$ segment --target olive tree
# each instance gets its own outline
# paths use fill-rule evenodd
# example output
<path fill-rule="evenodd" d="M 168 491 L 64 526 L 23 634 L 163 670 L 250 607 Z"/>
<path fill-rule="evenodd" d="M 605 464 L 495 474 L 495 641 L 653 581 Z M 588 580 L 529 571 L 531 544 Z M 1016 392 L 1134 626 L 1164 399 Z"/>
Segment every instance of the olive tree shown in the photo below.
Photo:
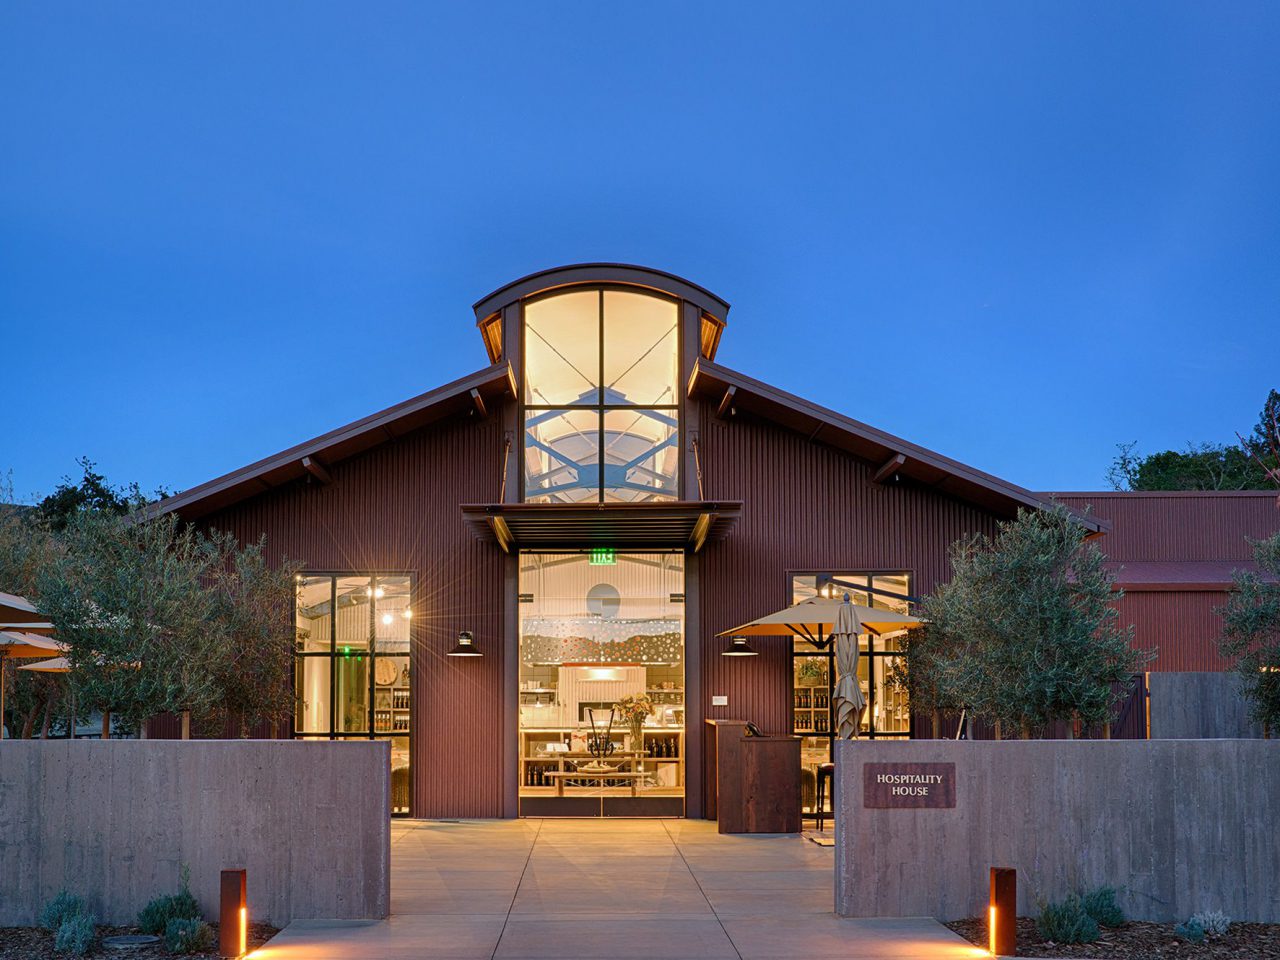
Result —
<path fill-rule="evenodd" d="M 1108 725 L 1121 698 L 1114 685 L 1128 680 L 1152 655 L 1134 650 L 1131 643 L 1132 629 L 1119 626 L 1115 602 L 1121 595 L 1098 547 L 1086 540 L 1087 530 L 1080 518 L 1059 505 L 1044 510 L 1020 510 L 1015 520 L 1001 523 L 994 538 L 981 534 L 960 539 L 950 549 L 953 578 L 922 602 L 922 614 L 930 624 L 920 641 L 927 678 L 924 695 L 946 709 L 963 705 L 971 715 L 994 722 L 997 730 L 1016 727 L 1024 738 L 1058 720 Z"/>
<path fill-rule="evenodd" d="M 1266 736 L 1280 724 L 1280 532 L 1271 537 L 1252 544 L 1259 571 L 1237 571 L 1234 577 L 1235 588 L 1225 605 L 1217 610 L 1223 619 L 1224 628 L 1219 644 L 1222 656 L 1234 660 L 1242 682 L 1243 693 L 1250 704 L 1252 719 L 1262 724 Z"/>
<path fill-rule="evenodd" d="M 232 719 L 240 736 L 245 736 L 249 727 L 260 722 L 270 723 L 274 732 L 292 713 L 292 669 L 296 635 L 294 623 L 298 565 L 286 561 L 274 566 L 267 562 L 265 538 L 242 548 L 231 534 L 214 531 L 204 542 L 211 572 L 208 586 L 212 597 L 211 616 L 222 636 L 221 657 L 212 665 L 216 694 L 212 708 L 200 718 L 204 723 L 220 726 Z"/>
<path fill-rule="evenodd" d="M 81 510 L 69 520 L 62 535 L 63 548 L 36 578 L 41 610 L 49 616 L 67 650 L 71 682 L 81 702 L 110 713 L 126 728 L 135 729 L 148 717 L 163 712 L 202 714 L 212 709 L 218 695 L 214 666 L 225 654 L 224 639 L 214 619 L 215 604 L 206 584 L 210 557 L 197 534 L 172 515 L 148 517 L 137 511 L 124 517 L 108 511 Z"/>

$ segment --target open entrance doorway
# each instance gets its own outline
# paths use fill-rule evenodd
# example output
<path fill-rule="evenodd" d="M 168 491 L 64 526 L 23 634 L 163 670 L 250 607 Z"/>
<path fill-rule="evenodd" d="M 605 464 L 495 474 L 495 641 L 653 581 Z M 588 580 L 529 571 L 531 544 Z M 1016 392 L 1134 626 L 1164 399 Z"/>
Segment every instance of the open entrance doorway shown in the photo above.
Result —
<path fill-rule="evenodd" d="M 684 815 L 686 773 L 685 700 L 684 555 L 679 552 L 620 553 L 599 549 L 560 553 L 525 553 L 520 556 L 519 595 L 520 642 L 518 764 L 520 816 L 672 817 Z"/>

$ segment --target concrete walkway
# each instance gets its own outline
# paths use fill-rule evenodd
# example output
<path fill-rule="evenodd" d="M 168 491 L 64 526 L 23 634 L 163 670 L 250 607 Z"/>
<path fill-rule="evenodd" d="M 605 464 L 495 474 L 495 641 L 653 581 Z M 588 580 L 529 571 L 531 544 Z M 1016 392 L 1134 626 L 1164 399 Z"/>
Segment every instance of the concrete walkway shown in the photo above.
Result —
<path fill-rule="evenodd" d="M 860 960 L 948 960 L 988 956 L 932 920 L 843 920 L 832 914 L 833 850 L 794 836 L 719 836 L 714 823 L 697 820 L 517 820 L 473 822 L 395 821 L 392 826 L 392 919 L 383 922 L 297 921 L 254 954 L 254 960 L 409 960 L 413 958 L 508 958 L 644 960 L 765 960 L 785 958 Z"/>

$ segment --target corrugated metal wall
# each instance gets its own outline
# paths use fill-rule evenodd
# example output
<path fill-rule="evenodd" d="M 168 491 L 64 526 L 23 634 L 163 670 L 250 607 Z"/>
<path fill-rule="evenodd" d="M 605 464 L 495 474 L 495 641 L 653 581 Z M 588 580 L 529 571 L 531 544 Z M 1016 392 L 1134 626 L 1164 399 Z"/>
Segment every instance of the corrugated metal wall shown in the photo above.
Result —
<path fill-rule="evenodd" d="M 459 503 L 496 501 L 500 487 L 503 444 L 499 415 L 480 421 L 468 418 L 432 427 L 331 467 L 332 485 L 301 484 L 269 492 L 208 518 L 203 525 L 229 530 L 245 541 L 266 535 L 271 558 L 289 557 L 312 570 L 354 571 L 411 571 L 416 574 L 412 627 L 412 796 L 415 815 L 439 817 L 494 817 L 502 815 L 502 709 L 504 688 L 502 647 L 503 555 L 492 545 L 479 542 L 460 517 Z M 461 629 L 471 630 L 485 656 L 479 659 L 446 657 Z"/>
<path fill-rule="evenodd" d="M 1105 493 L 1059 495 L 1061 501 L 1074 508 L 1092 507 L 1093 515 L 1112 521 L 1114 529 L 1098 542 L 1110 560 L 1124 562 L 1158 561 L 1165 562 L 1225 561 L 1236 562 L 1253 559 L 1247 538 L 1262 539 L 1280 529 L 1280 516 L 1274 492 L 1256 492 L 1193 492 L 1166 494 Z M 1122 623 L 1134 625 L 1134 644 L 1141 649 L 1158 651 L 1158 658 L 1145 668 L 1151 671 L 1214 671 L 1228 669 L 1231 664 L 1217 653 L 1222 626 L 1221 618 L 1213 611 L 1227 602 L 1227 591 L 1144 591 L 1140 585 L 1132 585 L 1118 603 Z"/>
<path fill-rule="evenodd" d="M 946 552 L 953 541 L 970 532 L 994 533 L 996 517 L 924 488 L 869 482 L 873 469 L 844 453 L 743 414 L 724 420 L 716 419 L 713 405 L 703 404 L 700 444 L 707 499 L 744 500 L 743 516 L 727 541 L 707 546 L 700 561 L 702 708 L 705 717 L 749 719 L 771 734 L 788 732 L 791 712 L 790 638 L 752 638 L 751 643 L 762 655 L 756 658 L 727 658 L 720 655 L 726 643 L 714 634 L 791 603 L 790 571 L 821 570 L 909 571 L 916 595 L 926 593 L 951 576 Z M 728 707 L 711 707 L 712 695 L 728 695 Z"/>
<path fill-rule="evenodd" d="M 1107 492 L 1092 494 L 1063 494 L 1057 498 L 1076 509 L 1091 506 L 1094 515 L 1113 522 L 1113 529 L 1099 542 L 1109 558 L 1118 561 L 1238 561 L 1252 559 L 1252 553 L 1244 537 L 1264 537 L 1280 529 L 1280 516 L 1274 491 L 1237 493 L 1224 492 L 1161 494 L 1128 494 Z"/>

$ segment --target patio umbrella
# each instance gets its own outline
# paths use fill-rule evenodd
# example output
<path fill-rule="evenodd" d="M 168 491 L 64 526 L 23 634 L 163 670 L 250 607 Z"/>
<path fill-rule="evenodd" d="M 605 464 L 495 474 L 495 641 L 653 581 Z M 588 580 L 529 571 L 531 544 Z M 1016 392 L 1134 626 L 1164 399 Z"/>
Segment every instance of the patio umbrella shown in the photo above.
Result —
<path fill-rule="evenodd" d="M 839 606 L 831 634 L 835 647 L 835 660 L 837 679 L 833 698 L 836 717 L 836 736 L 840 739 L 852 739 L 856 738 L 862 712 L 866 705 L 857 677 L 859 651 L 858 636 L 863 630 L 853 606 L 847 594 Z"/>
<path fill-rule="evenodd" d="M 806 600 L 718 634 L 720 636 L 782 636 L 793 635 L 802 637 L 820 648 L 826 647 L 831 641 L 838 613 L 842 606 L 849 606 L 862 631 L 878 635 L 921 626 L 925 623 L 921 618 L 892 611 L 818 597 Z"/>
<path fill-rule="evenodd" d="M 3 725 L 5 690 L 4 678 L 5 668 L 8 659 L 48 659 L 51 654 L 59 654 L 63 648 L 51 639 L 31 633 L 12 631 L 0 631 L 0 738 L 5 734 Z"/>
<path fill-rule="evenodd" d="M 14 630 L 47 636 L 53 633 L 53 625 L 36 608 L 31 602 L 21 596 L 0 592 L 0 631 Z"/>

